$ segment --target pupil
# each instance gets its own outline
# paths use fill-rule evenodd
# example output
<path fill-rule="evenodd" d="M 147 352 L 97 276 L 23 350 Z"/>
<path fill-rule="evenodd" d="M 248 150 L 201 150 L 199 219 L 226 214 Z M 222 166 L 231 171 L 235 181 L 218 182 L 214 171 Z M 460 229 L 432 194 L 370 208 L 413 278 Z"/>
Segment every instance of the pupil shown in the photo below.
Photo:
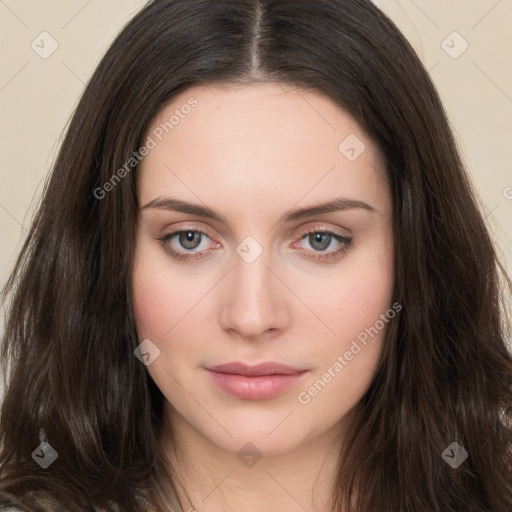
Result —
<path fill-rule="evenodd" d="M 320 247 L 316 247 L 320 250 L 324 250 L 329 244 L 330 235 L 323 233 L 317 233 L 313 235 L 315 243 L 320 243 Z M 324 238 L 325 237 L 323 244 L 322 242 L 322 238 Z"/>
<path fill-rule="evenodd" d="M 194 249 L 197 244 L 194 244 L 195 239 L 199 237 L 201 235 L 198 233 L 196 233 L 192 231 L 187 231 L 189 232 L 183 232 L 180 236 L 180 241 L 182 244 L 182 246 L 188 249 Z"/>

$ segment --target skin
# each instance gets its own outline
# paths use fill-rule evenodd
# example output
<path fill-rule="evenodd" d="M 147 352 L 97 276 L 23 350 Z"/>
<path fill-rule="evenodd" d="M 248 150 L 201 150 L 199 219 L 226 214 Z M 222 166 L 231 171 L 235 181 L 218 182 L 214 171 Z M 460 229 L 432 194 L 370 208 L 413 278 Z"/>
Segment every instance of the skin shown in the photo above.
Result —
<path fill-rule="evenodd" d="M 380 359 L 387 324 L 306 404 L 300 403 L 297 396 L 312 386 L 351 346 L 356 337 L 390 308 L 394 283 L 392 213 L 392 199 L 381 156 L 357 122 L 327 97 L 315 92 L 293 89 L 280 84 L 259 83 L 247 85 L 193 86 L 174 98 L 152 121 L 147 136 L 193 96 L 199 103 L 142 159 L 137 177 L 140 207 L 156 199 L 172 197 L 215 209 L 225 217 L 226 223 L 163 208 L 142 208 L 139 220 L 133 286 L 135 313 L 139 340 L 150 339 L 161 353 L 146 369 L 165 397 L 166 434 L 161 446 L 182 477 L 184 489 L 177 493 L 184 511 L 194 508 L 208 511 L 327 510 L 340 446 L 355 407 L 370 385 Z M 253 400 L 232 397 L 217 387 L 204 367 L 234 361 L 253 364 L 274 360 L 309 372 L 291 389 L 271 399 Z M 324 203 L 340 197 L 363 201 L 376 211 L 358 208 L 319 214 L 286 223 L 279 220 L 288 210 Z M 208 235 L 189 244 L 177 235 L 166 244 L 180 253 L 208 253 L 204 258 L 182 261 L 173 258 L 158 239 L 178 230 L 203 229 Z M 343 245 L 334 238 L 319 240 L 305 234 L 319 228 L 353 239 L 346 252 L 334 258 L 319 260 L 312 255 L 332 253 Z M 355 133 L 367 148 L 352 162 L 337 148 L 348 135 Z M 250 264 L 235 249 L 250 235 L 264 251 Z M 251 467 L 242 463 L 236 453 L 250 441 L 263 456 Z"/>

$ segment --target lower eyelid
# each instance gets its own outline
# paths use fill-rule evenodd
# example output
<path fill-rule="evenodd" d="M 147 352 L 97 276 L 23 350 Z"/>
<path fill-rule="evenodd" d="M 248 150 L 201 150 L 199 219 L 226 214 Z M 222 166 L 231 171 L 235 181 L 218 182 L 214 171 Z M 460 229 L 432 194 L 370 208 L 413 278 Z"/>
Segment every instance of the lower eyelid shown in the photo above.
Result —
<path fill-rule="evenodd" d="M 173 238 L 182 233 L 189 231 L 200 234 L 210 239 L 218 248 L 221 245 L 217 242 L 204 231 L 200 229 L 184 228 L 172 232 L 158 239 L 166 251 L 173 257 L 177 259 L 198 259 L 206 256 L 215 249 L 209 248 L 201 251 L 193 250 L 189 251 L 165 247 Z M 313 229 L 301 235 L 298 241 L 291 245 L 293 246 L 300 242 L 309 235 L 319 233 L 328 235 L 336 240 L 341 246 L 337 249 L 326 251 L 305 250 L 302 252 L 309 253 L 313 258 L 320 259 L 326 259 L 338 256 L 347 251 L 352 241 L 352 238 L 346 237 L 334 232 L 318 229 Z"/>

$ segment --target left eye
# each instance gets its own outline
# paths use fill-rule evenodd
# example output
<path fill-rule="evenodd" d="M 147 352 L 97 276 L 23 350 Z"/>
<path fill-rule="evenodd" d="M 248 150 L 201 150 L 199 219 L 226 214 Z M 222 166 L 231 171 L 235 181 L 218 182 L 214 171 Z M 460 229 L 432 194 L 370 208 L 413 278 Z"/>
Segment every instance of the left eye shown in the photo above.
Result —
<path fill-rule="evenodd" d="M 307 239 L 313 249 L 308 251 L 311 258 L 319 260 L 327 260 L 331 259 L 335 260 L 341 258 L 348 250 L 352 242 L 352 238 L 348 238 L 333 232 L 319 229 L 316 229 L 303 234 L 301 240 Z M 326 250 L 330 245 L 333 240 L 334 240 L 338 243 L 339 247 L 335 249 L 327 251 Z M 295 246 L 298 244 L 292 244 Z"/>
<path fill-rule="evenodd" d="M 301 240 L 307 239 L 310 244 L 315 251 L 325 251 L 331 244 L 331 242 L 336 241 L 339 243 L 343 241 L 343 237 L 340 236 L 333 233 L 317 231 L 318 232 L 311 232 L 304 235 Z"/>

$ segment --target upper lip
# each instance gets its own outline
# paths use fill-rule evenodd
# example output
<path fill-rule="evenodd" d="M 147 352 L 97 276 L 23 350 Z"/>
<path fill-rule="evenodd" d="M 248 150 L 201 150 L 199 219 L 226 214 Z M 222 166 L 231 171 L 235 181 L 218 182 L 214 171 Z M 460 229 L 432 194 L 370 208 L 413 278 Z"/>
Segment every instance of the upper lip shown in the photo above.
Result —
<path fill-rule="evenodd" d="M 249 376 L 276 375 L 291 375 L 301 373 L 305 371 L 304 369 L 298 369 L 290 366 L 275 362 L 265 362 L 253 366 L 240 362 L 232 362 L 206 368 L 209 370 L 221 373 L 235 374 Z"/>

